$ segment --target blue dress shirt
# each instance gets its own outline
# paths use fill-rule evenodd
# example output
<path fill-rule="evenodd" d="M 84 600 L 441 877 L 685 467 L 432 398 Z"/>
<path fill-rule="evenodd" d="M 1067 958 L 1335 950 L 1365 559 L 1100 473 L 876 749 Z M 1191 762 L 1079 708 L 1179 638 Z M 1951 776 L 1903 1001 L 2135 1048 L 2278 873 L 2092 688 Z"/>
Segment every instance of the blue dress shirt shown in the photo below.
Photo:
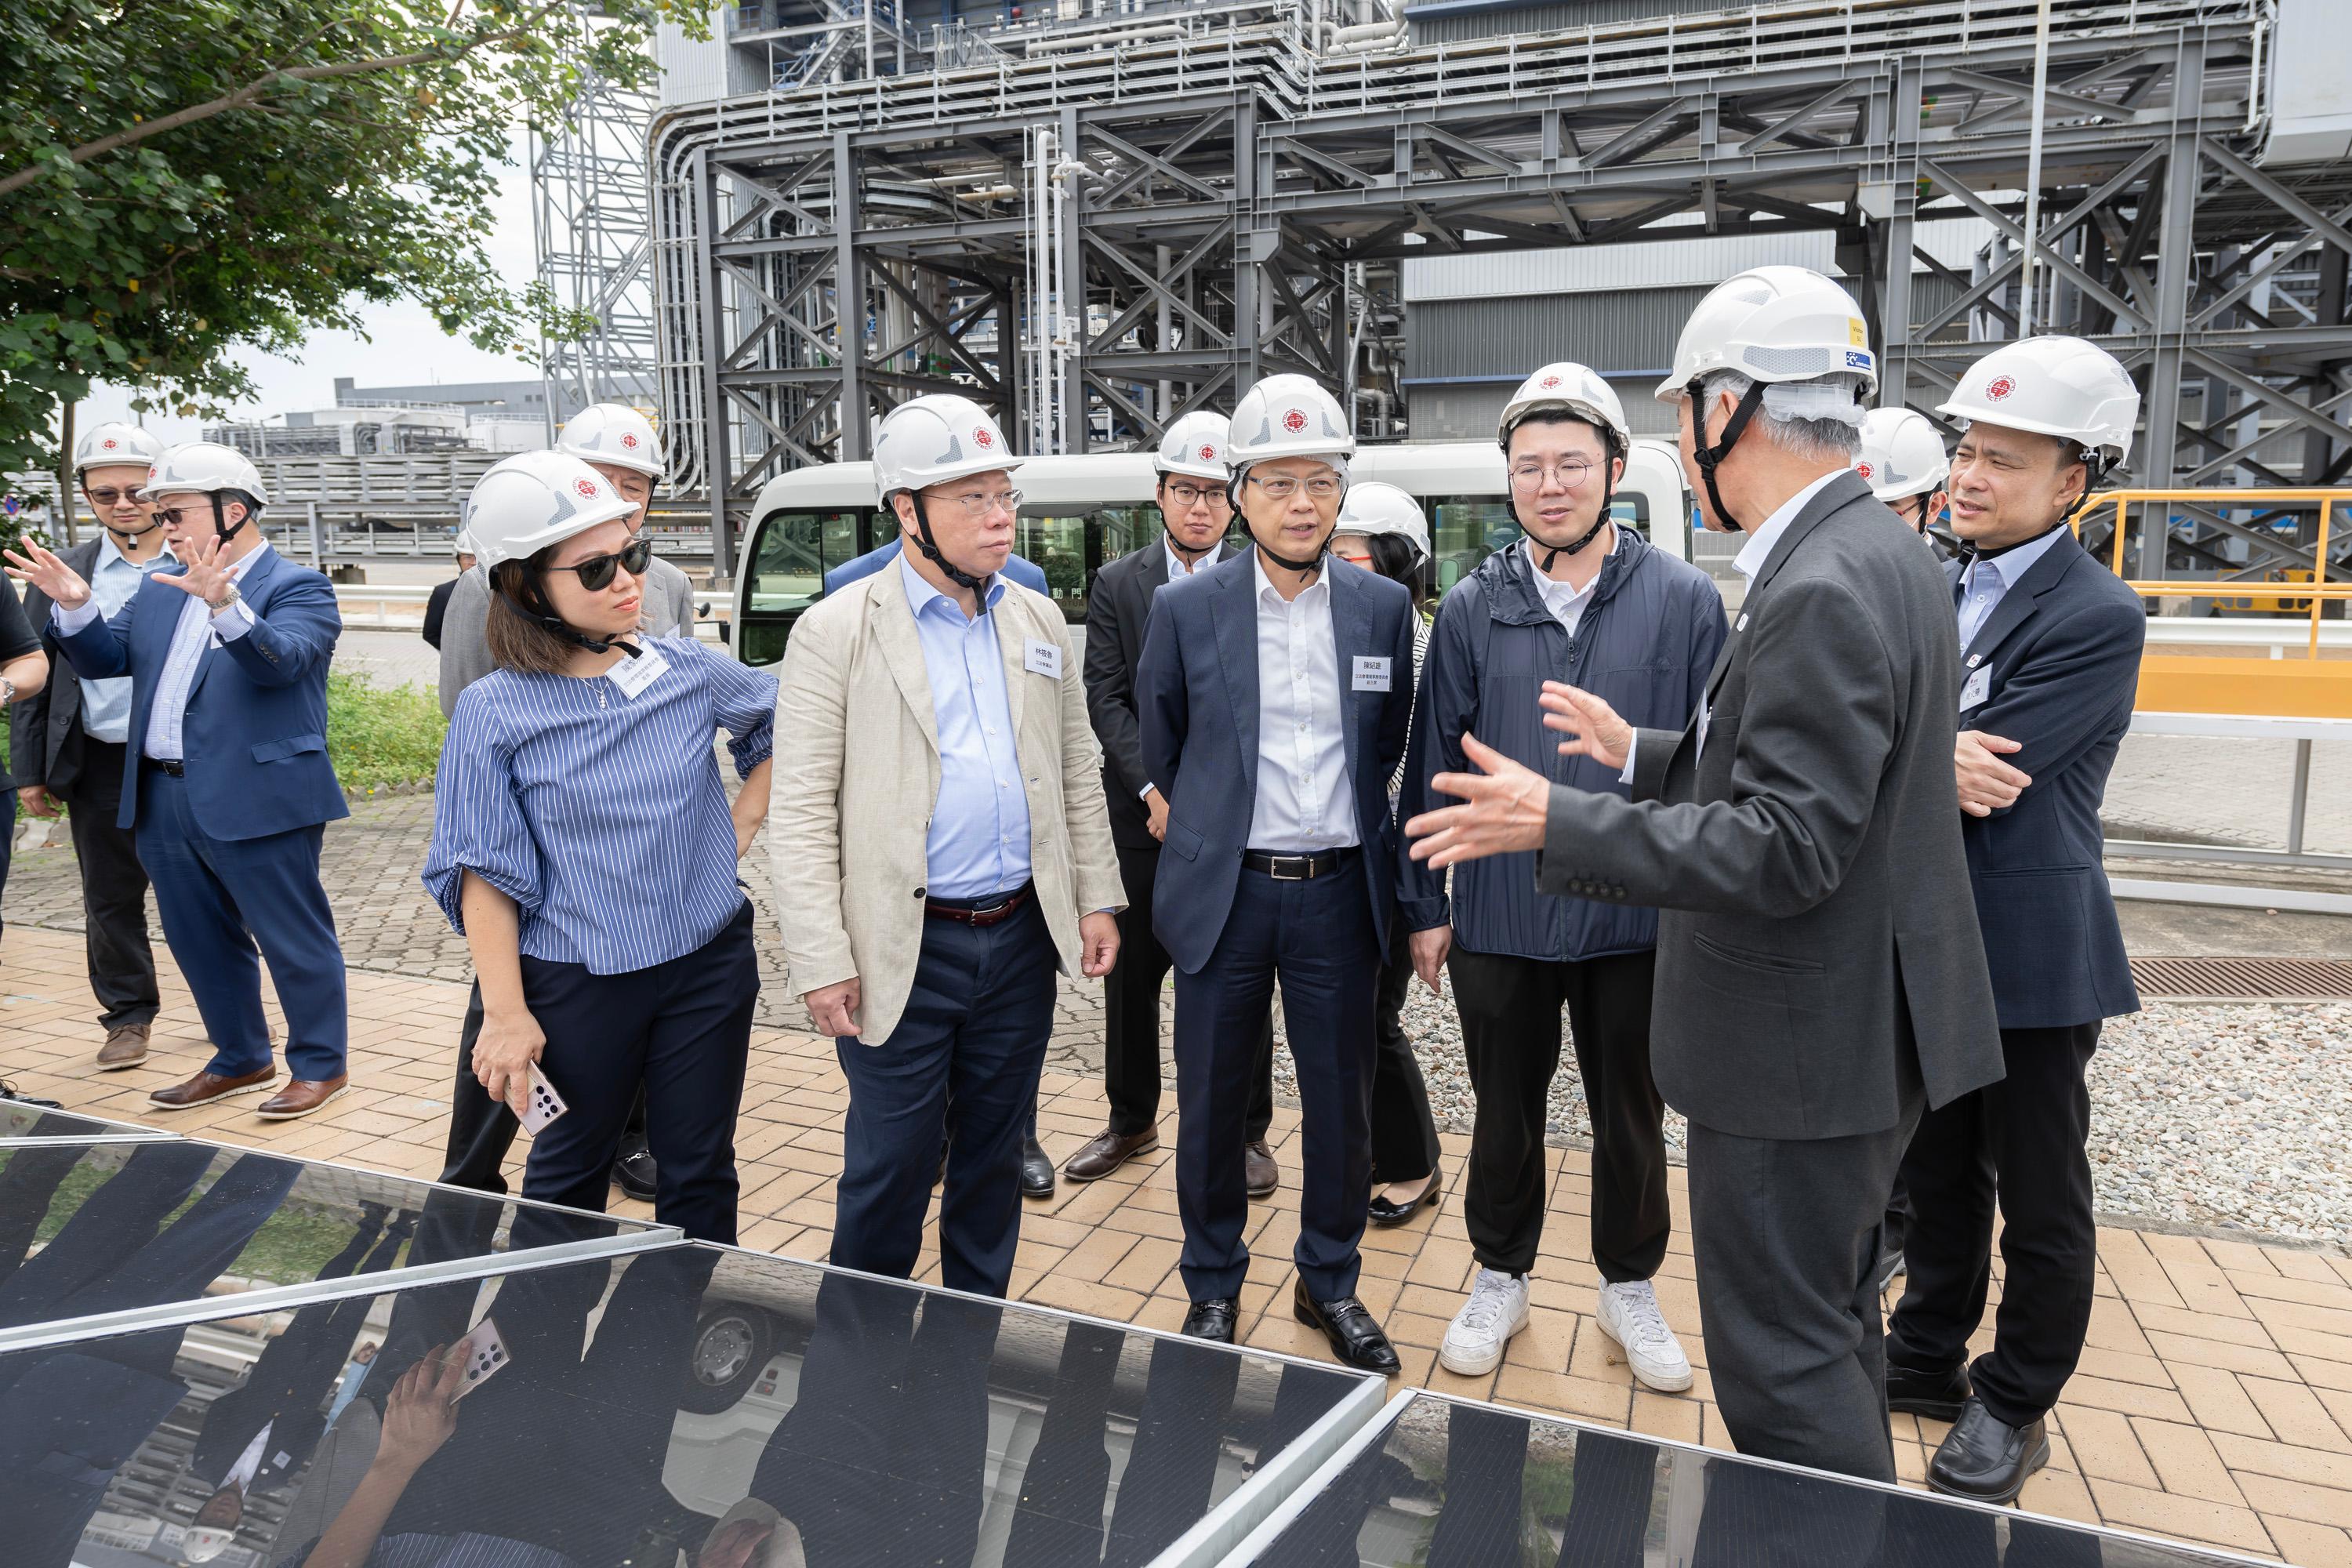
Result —
<path fill-rule="evenodd" d="M 961 606 L 922 578 L 902 554 L 898 566 L 918 630 L 932 698 L 940 759 L 940 784 L 927 838 L 927 890 L 932 898 L 981 899 L 1016 890 L 1031 879 L 1030 821 L 1010 710 L 1003 659 L 991 613 L 967 619 Z M 1006 590 L 1001 580 L 989 584 L 987 605 L 994 607 Z"/>
<path fill-rule="evenodd" d="M 1959 646 L 1964 653 L 2010 589 L 2053 546 L 2063 527 L 1993 557 L 1974 557 L 1961 574 L 1957 611 Z"/>
<path fill-rule="evenodd" d="M 879 572 L 901 555 L 901 535 L 895 533 L 880 546 L 828 571 L 824 576 L 824 593 L 830 595 Z M 1049 584 L 1043 569 L 1017 553 L 1009 555 L 1000 575 L 1018 584 L 1050 596 Z"/>
<path fill-rule="evenodd" d="M 732 817 L 711 745 L 715 731 L 727 730 L 739 775 L 771 757 L 777 679 L 688 638 L 653 638 L 643 646 L 659 652 L 669 667 L 632 700 L 609 679 L 498 670 L 467 686 L 452 718 L 436 779 L 435 828 L 423 874 L 425 887 L 460 932 L 462 872 L 468 869 L 514 900 L 520 910 L 520 952 L 546 961 L 582 963 L 597 975 L 635 972 L 694 952 L 716 937 L 742 906 Z"/>
<path fill-rule="evenodd" d="M 110 620 L 127 604 L 151 572 L 176 563 L 168 547 L 143 564 L 131 563 L 118 547 L 111 533 L 102 533 L 89 583 L 100 616 Z M 127 741 L 132 693 L 132 679 L 129 676 L 80 681 L 79 710 L 82 730 L 93 739 L 119 744 Z"/>

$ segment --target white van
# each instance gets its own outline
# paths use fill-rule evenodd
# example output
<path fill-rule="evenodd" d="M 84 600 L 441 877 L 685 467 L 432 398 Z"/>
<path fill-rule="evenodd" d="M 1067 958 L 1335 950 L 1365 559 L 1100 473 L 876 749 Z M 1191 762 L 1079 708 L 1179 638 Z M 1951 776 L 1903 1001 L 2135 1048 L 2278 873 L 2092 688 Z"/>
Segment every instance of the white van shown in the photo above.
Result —
<path fill-rule="evenodd" d="M 821 595 L 824 574 L 890 540 L 896 529 L 880 518 L 871 463 L 856 461 L 801 468 L 768 482 L 759 493 L 739 560 L 732 637 L 740 658 L 754 666 L 780 662 L 793 621 Z M 1015 552 L 1039 566 L 1070 622 L 1083 626 L 1092 578 L 1102 564 L 1160 537 L 1151 455 L 1139 452 L 1045 457 L 1025 461 L 1016 478 L 1024 498 L 1017 526 Z M 1420 499 L 1432 524 L 1438 595 L 1521 533 L 1509 510 L 1503 455 L 1496 444 L 1466 441 L 1365 446 L 1350 462 L 1352 479 L 1391 483 Z M 1667 441 L 1637 438 L 1612 507 L 1614 517 L 1677 559 L 1687 559 L 1692 510 L 1676 451 Z"/>

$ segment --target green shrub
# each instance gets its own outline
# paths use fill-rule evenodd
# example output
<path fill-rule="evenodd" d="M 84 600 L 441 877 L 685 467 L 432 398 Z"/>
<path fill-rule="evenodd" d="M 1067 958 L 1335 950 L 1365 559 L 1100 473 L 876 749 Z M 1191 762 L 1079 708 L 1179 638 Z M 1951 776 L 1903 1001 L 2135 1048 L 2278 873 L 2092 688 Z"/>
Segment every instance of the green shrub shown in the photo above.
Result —
<path fill-rule="evenodd" d="M 429 782 L 435 774 L 446 725 L 433 694 L 415 687 L 375 688 L 362 676 L 331 671 L 328 685 L 330 753 L 340 782 L 347 790 L 371 792 L 391 786 Z"/>

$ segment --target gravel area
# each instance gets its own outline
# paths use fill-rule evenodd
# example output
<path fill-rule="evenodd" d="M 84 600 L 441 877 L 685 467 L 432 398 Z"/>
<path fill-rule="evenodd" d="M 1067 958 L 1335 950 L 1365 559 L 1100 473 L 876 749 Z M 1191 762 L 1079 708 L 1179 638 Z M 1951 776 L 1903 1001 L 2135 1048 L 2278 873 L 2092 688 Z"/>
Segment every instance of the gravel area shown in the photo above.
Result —
<path fill-rule="evenodd" d="M 2093 1102 L 2092 1157 L 2099 1211 L 2137 1218 L 2352 1244 L 2352 1004 L 2190 1005 L 2157 1003 L 2137 1016 L 2110 1021 L 2089 1076 Z M 1454 1007 L 1415 984 L 1404 1011 L 1440 1128 L 1470 1132 L 1475 1108 Z M 1590 1146 L 1591 1130 L 1563 1021 L 1563 1068 L 1551 1081 L 1548 1140 L 1557 1146 Z M 1276 1093 L 1295 1104 L 1296 1088 L 1286 1051 L 1276 1051 Z M 1669 1110 L 1665 1133 L 1671 1157 L 1681 1160 L 1683 1120 Z"/>

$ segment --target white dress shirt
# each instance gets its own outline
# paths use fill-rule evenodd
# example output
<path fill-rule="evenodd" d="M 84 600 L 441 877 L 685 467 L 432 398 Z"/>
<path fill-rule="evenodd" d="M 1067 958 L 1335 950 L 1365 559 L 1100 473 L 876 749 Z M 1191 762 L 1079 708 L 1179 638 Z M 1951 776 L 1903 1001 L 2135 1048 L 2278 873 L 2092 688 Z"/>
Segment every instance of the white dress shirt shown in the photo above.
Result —
<path fill-rule="evenodd" d="M 1360 844 L 1360 837 L 1347 773 L 1340 703 L 1344 700 L 1336 641 L 1328 568 L 1294 599 L 1286 601 L 1270 583 L 1257 553 L 1251 553 L 1255 587 L 1259 689 L 1258 769 L 1248 848 L 1295 854 Z"/>
<path fill-rule="evenodd" d="M 165 666 L 158 678 L 148 726 L 141 747 L 144 755 L 159 760 L 184 760 L 183 730 L 185 708 L 201 658 L 208 644 L 231 642 L 244 637 L 255 623 L 253 614 L 242 598 L 215 614 L 199 595 L 189 593 L 181 607 Z M 100 611 L 94 595 L 75 610 L 56 610 L 53 622 L 60 635 L 72 635 L 100 617 Z M 265 542 L 226 570 L 232 583 L 239 583 L 251 566 L 272 549 Z"/>
<path fill-rule="evenodd" d="M 1958 644 L 1964 653 L 2008 592 L 2055 543 L 2063 527 L 1991 558 L 1975 557 L 1960 576 L 1962 594 L 1958 608 Z"/>
<path fill-rule="evenodd" d="M 1536 559 L 1537 543 L 1531 539 L 1522 539 L 1530 572 L 1546 608 L 1564 627 L 1572 640 L 1576 635 L 1584 611 L 1591 603 L 1601 574 L 1598 571 L 1581 589 L 1546 575 Z M 1613 554 L 1618 543 L 1613 534 L 1610 550 L 1603 557 L 1604 566 L 1608 554 Z"/>
<path fill-rule="evenodd" d="M 149 574 L 174 563 L 168 548 L 143 563 L 133 563 L 122 553 L 110 532 L 103 532 L 88 582 L 100 616 L 110 618 L 131 599 Z M 128 676 L 79 682 L 79 711 L 82 729 L 92 739 L 118 744 L 127 740 L 132 683 Z"/>

